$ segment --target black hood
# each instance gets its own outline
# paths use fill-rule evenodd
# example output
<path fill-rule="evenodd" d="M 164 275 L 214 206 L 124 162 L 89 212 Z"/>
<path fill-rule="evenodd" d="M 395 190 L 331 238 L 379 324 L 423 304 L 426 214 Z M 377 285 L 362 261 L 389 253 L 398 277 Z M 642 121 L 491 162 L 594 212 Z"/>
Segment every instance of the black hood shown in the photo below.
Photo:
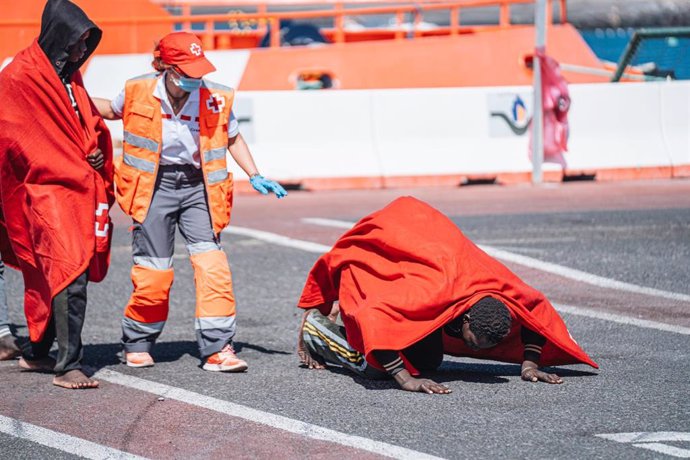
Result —
<path fill-rule="evenodd" d="M 101 39 L 102 32 L 77 5 L 67 0 L 47 0 L 42 16 L 41 30 L 38 40 L 39 45 L 44 52 L 62 80 L 68 81 L 72 75 L 88 58 L 94 51 Z M 90 29 L 90 35 L 86 42 L 87 49 L 83 57 L 80 61 L 72 63 L 67 61 L 68 55 L 68 48 L 77 43 L 80 37 Z"/>

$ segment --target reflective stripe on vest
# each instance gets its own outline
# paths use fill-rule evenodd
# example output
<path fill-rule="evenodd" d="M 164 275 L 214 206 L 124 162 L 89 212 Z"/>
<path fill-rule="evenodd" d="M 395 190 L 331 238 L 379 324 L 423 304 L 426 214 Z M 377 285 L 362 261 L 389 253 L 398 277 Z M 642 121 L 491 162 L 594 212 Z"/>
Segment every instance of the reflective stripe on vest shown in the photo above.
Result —
<path fill-rule="evenodd" d="M 127 153 L 123 153 L 123 163 L 127 165 L 140 170 L 146 172 L 153 174 L 156 169 L 156 163 L 136 157 Z"/>
<path fill-rule="evenodd" d="M 228 176 L 228 172 L 226 168 L 222 168 L 224 169 L 221 169 L 209 172 L 207 176 L 208 182 L 209 184 L 213 184 L 224 181 Z"/>
<path fill-rule="evenodd" d="M 124 131 L 123 141 L 133 146 L 145 149 L 155 153 L 159 152 L 158 151 L 159 143 L 154 140 L 144 137 L 136 135 L 127 131 Z"/>
<path fill-rule="evenodd" d="M 203 153 L 204 157 L 204 162 L 209 162 L 218 159 L 224 158 L 226 154 L 227 148 L 225 147 L 220 147 L 222 148 L 218 148 L 206 151 Z"/>

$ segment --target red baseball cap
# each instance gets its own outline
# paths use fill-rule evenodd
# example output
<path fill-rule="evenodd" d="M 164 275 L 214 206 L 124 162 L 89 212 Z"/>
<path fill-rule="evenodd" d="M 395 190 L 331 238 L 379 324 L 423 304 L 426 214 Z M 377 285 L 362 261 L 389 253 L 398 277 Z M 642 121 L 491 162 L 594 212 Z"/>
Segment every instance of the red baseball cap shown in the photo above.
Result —
<path fill-rule="evenodd" d="M 163 37 L 160 41 L 157 53 L 164 63 L 177 67 L 190 78 L 200 78 L 216 69 L 205 56 L 200 41 L 196 35 L 188 32 L 174 32 Z"/>

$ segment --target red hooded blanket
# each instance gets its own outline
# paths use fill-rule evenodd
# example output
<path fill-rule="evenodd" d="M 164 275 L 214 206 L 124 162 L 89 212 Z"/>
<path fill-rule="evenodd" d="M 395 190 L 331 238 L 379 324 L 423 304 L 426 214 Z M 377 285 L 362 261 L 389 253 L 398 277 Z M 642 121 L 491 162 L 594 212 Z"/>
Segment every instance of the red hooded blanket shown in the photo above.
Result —
<path fill-rule="evenodd" d="M 571 337 L 563 321 L 544 295 L 526 284 L 504 266 L 477 247 L 443 214 L 415 198 L 405 197 L 394 201 L 386 207 L 362 219 L 336 242 L 333 248 L 316 262 L 309 275 L 299 302 L 301 308 L 318 308 L 327 315 L 334 301 L 338 300 L 349 343 L 357 350 L 364 353 L 368 362 L 377 364 L 370 352 L 377 349 L 401 350 L 411 345 L 460 315 L 484 296 L 492 296 L 507 305 L 515 321 L 507 338 L 494 348 L 474 351 L 465 346 L 464 341 L 444 335 L 444 352 L 452 355 L 521 363 L 524 356 L 519 324 L 523 324 L 547 338 L 541 361 L 542 366 L 581 363 L 598 367 Z"/>
<path fill-rule="evenodd" d="M 0 179 L 1 215 L 4 221 L 0 227 L 0 247 L 4 261 L 22 271 L 25 284 L 25 310 L 32 342 L 40 340 L 50 317 L 52 298 L 88 269 L 91 281 L 99 281 L 106 275 L 109 259 L 111 227 L 107 211 L 113 202 L 112 183 L 112 149 L 109 132 L 87 94 L 78 71 L 73 74 L 72 85 L 78 109 L 84 120 L 84 126 L 72 107 L 67 91 L 38 43 L 34 41 L 30 47 L 20 52 L 0 74 Z M 102 149 L 106 165 L 97 172 L 87 162 L 85 157 L 98 147 Z"/>

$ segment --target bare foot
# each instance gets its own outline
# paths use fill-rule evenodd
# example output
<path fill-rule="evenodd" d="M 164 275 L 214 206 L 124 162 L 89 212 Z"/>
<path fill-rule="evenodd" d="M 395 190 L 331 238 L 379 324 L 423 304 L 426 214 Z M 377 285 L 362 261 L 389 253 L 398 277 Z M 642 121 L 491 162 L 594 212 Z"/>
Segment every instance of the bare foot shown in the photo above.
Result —
<path fill-rule="evenodd" d="M 300 362 L 310 369 L 326 369 L 325 362 L 319 357 L 311 354 L 306 347 L 303 337 L 303 330 L 307 317 L 312 310 L 306 310 L 303 316 L 298 335 L 297 352 Z"/>
<path fill-rule="evenodd" d="M 83 389 L 98 388 L 99 382 L 88 377 L 80 370 L 72 370 L 60 375 L 56 375 L 53 380 L 53 384 L 57 386 L 69 389 Z"/>
<path fill-rule="evenodd" d="M 17 358 L 21 355 L 21 351 L 17 345 L 15 337 L 10 334 L 0 337 L 0 361 L 5 360 L 9 360 Z"/>
<path fill-rule="evenodd" d="M 42 358 L 37 360 L 29 360 L 23 357 L 19 358 L 19 366 L 23 369 L 28 371 L 39 372 L 53 372 L 56 362 L 55 360 L 49 357 Z"/>

